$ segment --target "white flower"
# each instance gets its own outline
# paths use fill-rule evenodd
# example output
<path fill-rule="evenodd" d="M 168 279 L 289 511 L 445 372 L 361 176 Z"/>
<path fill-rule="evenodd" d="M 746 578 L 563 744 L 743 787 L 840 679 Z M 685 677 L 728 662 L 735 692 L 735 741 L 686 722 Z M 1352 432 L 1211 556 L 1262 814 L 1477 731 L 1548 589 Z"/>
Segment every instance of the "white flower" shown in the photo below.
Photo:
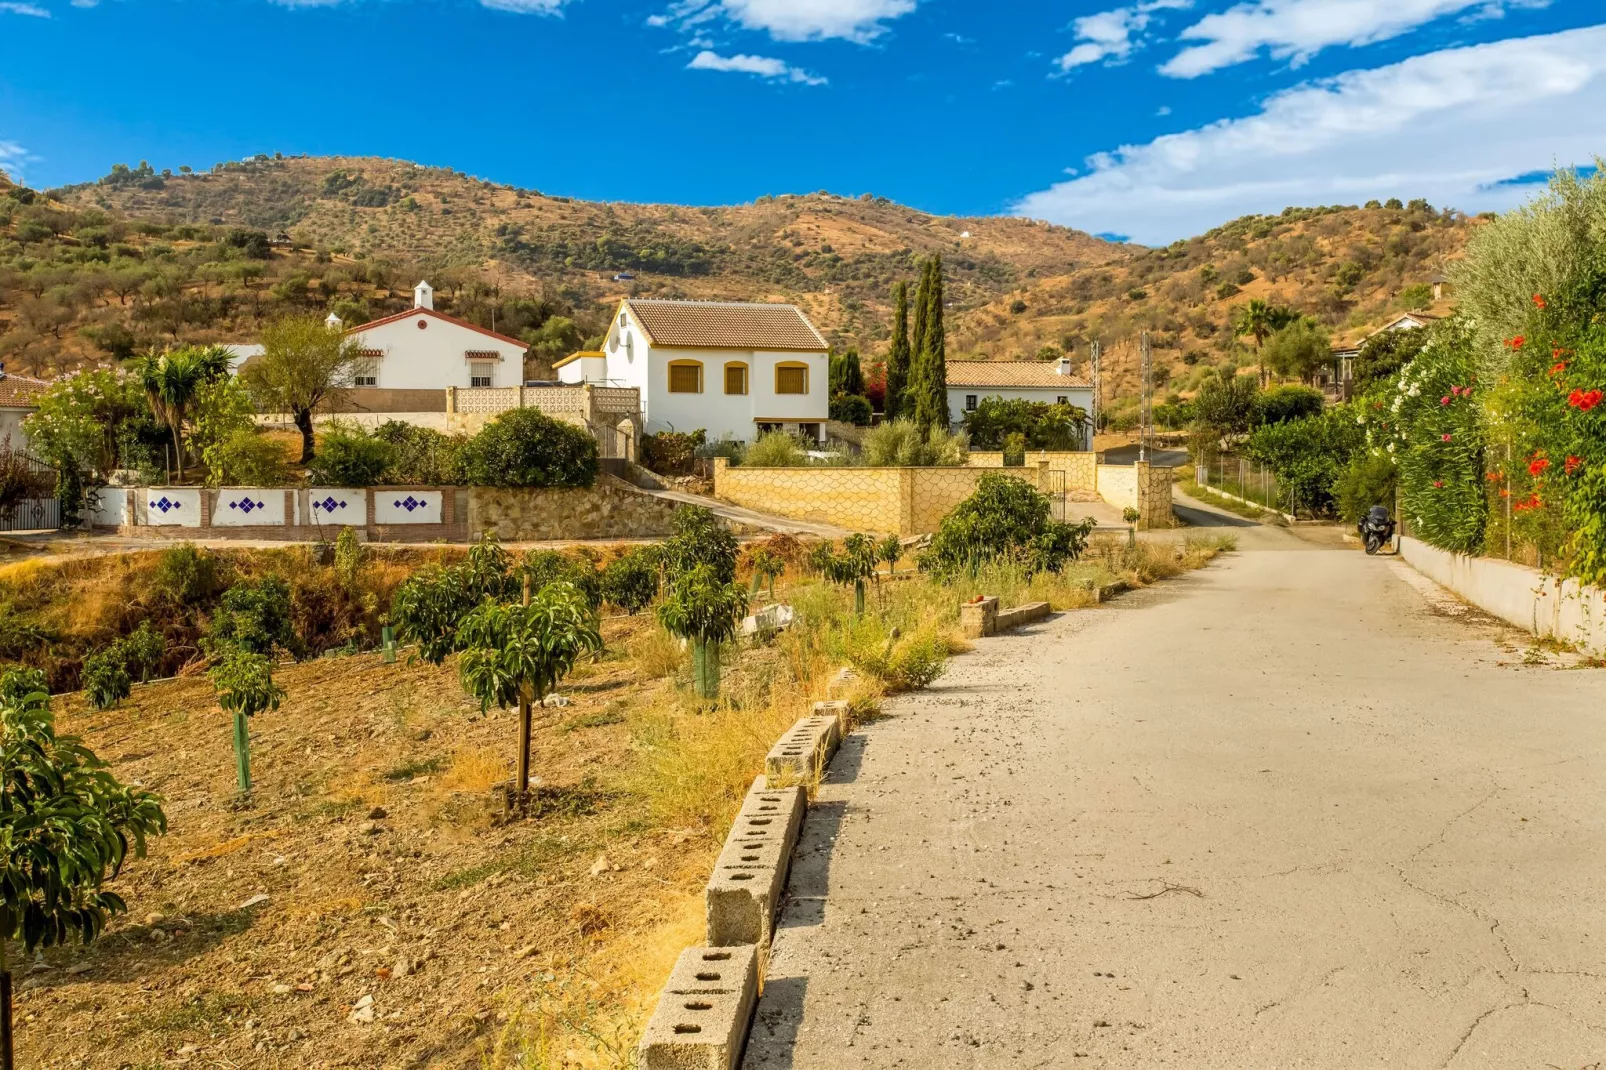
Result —
<path fill-rule="evenodd" d="M 1394 443 L 1390 443 L 1388 447 L 1388 452 L 1391 454 L 1395 453 L 1396 447 Z"/>

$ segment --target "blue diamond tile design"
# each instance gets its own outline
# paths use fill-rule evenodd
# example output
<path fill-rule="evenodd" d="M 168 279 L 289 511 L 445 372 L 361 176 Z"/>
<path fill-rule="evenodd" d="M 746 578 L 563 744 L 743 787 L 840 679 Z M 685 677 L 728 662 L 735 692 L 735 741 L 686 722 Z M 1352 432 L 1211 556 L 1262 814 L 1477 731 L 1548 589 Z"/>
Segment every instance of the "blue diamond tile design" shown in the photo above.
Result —
<path fill-rule="evenodd" d="M 237 509 L 249 516 L 251 512 L 265 508 L 265 502 L 246 498 L 244 499 L 231 502 L 229 506 L 232 509 Z"/>
<path fill-rule="evenodd" d="M 149 504 L 158 509 L 164 516 L 171 510 L 175 510 L 182 507 L 182 503 L 178 501 L 173 501 L 164 495 L 156 501 Z"/>
<path fill-rule="evenodd" d="M 409 494 L 405 499 L 395 501 L 395 507 L 406 509 L 410 513 L 420 508 L 425 507 L 427 503 L 419 500 Z"/>
<path fill-rule="evenodd" d="M 331 495 L 320 501 L 315 501 L 312 503 L 314 508 L 327 512 L 331 512 L 337 509 L 344 509 L 347 505 L 347 501 L 333 499 Z"/>

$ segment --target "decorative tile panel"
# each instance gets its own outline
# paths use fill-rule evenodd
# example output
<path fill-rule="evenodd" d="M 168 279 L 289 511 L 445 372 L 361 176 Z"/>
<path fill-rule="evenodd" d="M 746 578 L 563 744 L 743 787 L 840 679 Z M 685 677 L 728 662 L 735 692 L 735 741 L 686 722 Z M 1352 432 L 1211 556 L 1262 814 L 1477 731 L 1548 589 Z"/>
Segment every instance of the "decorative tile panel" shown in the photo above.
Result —
<path fill-rule="evenodd" d="M 153 488 L 145 488 L 145 523 L 150 526 L 200 527 L 201 522 L 201 491 L 197 488 Z"/>
<path fill-rule="evenodd" d="M 212 527 L 281 526 L 286 524 L 286 491 L 281 488 L 224 488 L 217 492 L 210 519 Z"/>
<path fill-rule="evenodd" d="M 310 505 L 310 523 L 317 525 L 332 525 L 363 527 L 367 522 L 367 491 L 362 489 L 348 489 L 314 488 L 307 492 Z"/>
<path fill-rule="evenodd" d="M 381 525 L 402 525 L 439 524 L 443 522 L 443 491 L 437 490 L 374 488 L 374 523 Z"/>

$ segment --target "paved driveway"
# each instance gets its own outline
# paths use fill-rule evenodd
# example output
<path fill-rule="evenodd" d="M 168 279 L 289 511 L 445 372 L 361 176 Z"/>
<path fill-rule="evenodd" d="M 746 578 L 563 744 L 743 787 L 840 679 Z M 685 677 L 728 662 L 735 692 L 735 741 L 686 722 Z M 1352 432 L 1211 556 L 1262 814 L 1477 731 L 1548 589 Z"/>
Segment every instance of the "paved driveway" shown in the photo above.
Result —
<path fill-rule="evenodd" d="M 1464 615 L 1398 564 L 1259 527 L 1242 531 L 1244 551 L 1189 577 L 1013 636 L 983 641 L 929 692 L 890 703 L 890 715 L 846 741 L 806 827 L 745 1067 L 755 1070 L 871 1067 L 1572 1068 L 1606 1065 L 1606 680 L 1599 671 L 1524 666 L 1521 636 Z"/>

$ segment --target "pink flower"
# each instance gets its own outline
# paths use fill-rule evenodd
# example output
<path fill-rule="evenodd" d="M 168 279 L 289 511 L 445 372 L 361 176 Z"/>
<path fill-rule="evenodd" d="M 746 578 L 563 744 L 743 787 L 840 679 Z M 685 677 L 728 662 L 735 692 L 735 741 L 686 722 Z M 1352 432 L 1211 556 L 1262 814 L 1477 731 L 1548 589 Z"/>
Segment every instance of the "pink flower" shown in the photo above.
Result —
<path fill-rule="evenodd" d="M 1452 400 L 1450 396 L 1444 396 L 1441 400 L 1441 405 L 1446 406 L 1450 404 Z"/>
<path fill-rule="evenodd" d="M 1450 442 L 1452 440 L 1452 436 L 1449 432 L 1442 435 L 1442 441 L 1446 442 Z"/>
<path fill-rule="evenodd" d="M 1442 488 L 1444 485 L 1444 482 L 1435 480 L 1433 484 L 1435 488 Z"/>

